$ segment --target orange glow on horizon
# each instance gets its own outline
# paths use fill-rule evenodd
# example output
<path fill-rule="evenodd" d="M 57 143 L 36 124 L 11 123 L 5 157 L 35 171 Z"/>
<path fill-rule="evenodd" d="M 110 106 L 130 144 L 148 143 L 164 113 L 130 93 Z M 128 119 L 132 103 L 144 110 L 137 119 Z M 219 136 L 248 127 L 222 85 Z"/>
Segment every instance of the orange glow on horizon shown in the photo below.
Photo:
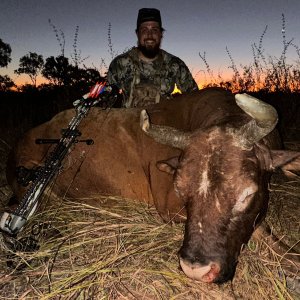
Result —
<path fill-rule="evenodd" d="M 18 87 L 20 87 L 27 84 L 32 85 L 32 81 L 30 79 L 28 75 L 21 75 L 16 78 L 17 79 L 12 79 L 17 86 Z M 49 81 L 41 76 L 38 76 L 36 82 L 36 86 L 38 86 L 45 83 L 49 83 Z"/>
<path fill-rule="evenodd" d="M 212 86 L 213 85 L 220 86 L 220 84 L 223 84 L 227 82 L 232 83 L 233 76 L 232 72 L 228 71 L 225 73 L 220 74 L 222 75 L 214 76 L 214 75 L 210 77 L 204 72 L 197 72 L 197 74 L 193 74 L 193 76 L 196 82 L 199 89 L 202 89 L 208 86 L 208 85 Z M 20 88 L 25 85 L 32 85 L 32 81 L 30 79 L 28 75 L 23 74 L 18 76 L 17 77 L 16 75 L 14 79 L 11 75 L 11 78 L 17 86 L 14 90 Z M 49 81 L 42 76 L 40 74 L 37 78 L 36 83 L 36 87 L 40 86 L 40 85 L 49 83 Z M 264 78 L 261 78 L 261 82 L 260 85 L 255 85 L 257 86 L 252 87 L 251 91 L 255 91 L 265 87 L 263 86 Z M 180 88 L 179 90 L 176 84 L 172 93 L 172 94 L 181 93 Z"/>

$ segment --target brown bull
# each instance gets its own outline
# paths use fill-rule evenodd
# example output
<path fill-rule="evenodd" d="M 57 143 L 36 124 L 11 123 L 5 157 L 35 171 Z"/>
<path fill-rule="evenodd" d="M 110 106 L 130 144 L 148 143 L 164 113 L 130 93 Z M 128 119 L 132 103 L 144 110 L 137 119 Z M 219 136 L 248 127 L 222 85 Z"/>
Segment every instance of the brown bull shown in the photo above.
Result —
<path fill-rule="evenodd" d="M 272 107 L 253 98 L 237 97 L 237 106 L 233 94 L 220 89 L 206 89 L 151 106 L 141 113 L 140 109 L 113 109 L 109 111 L 94 108 L 80 126 L 83 138 L 91 138 L 95 141 L 92 147 L 79 142 L 64 162 L 63 171 L 56 182 L 55 190 L 57 194 L 76 198 L 97 195 L 116 195 L 146 202 L 155 206 L 164 220 L 183 220 L 182 216 L 187 216 L 184 240 L 180 252 L 180 265 L 188 277 L 207 282 L 223 283 L 233 277 L 239 253 L 242 245 L 247 242 L 255 228 L 265 215 L 268 201 L 268 181 L 270 172 L 296 158 L 300 153 L 270 150 L 279 147 L 279 140 L 274 130 L 277 120 L 277 113 Z M 68 110 L 57 115 L 50 121 L 30 131 L 18 145 L 15 152 L 14 163 L 29 168 L 41 165 L 49 146 L 35 145 L 35 138 L 59 138 L 61 128 L 65 128 L 73 115 L 73 110 Z M 22 192 L 9 168 L 8 177 L 17 195 Z"/>

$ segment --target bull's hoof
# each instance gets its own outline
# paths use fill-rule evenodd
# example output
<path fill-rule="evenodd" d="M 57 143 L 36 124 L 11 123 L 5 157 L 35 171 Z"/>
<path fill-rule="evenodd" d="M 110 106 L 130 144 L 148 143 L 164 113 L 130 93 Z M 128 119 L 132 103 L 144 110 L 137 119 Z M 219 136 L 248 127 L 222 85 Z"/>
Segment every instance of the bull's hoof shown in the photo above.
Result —
<path fill-rule="evenodd" d="M 140 114 L 140 126 L 143 131 L 146 132 L 149 130 L 150 126 L 149 116 L 146 111 L 147 110 L 142 110 Z"/>

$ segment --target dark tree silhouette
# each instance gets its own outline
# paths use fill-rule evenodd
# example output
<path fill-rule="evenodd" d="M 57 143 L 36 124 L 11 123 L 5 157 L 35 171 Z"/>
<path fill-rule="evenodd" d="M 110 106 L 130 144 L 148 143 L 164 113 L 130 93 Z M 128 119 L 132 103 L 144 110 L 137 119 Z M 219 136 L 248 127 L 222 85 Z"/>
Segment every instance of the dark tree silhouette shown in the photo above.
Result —
<path fill-rule="evenodd" d="M 0 40 L 0 67 L 6 67 L 11 61 L 11 48 L 9 44 L 3 42 L 1 38 Z"/>
<path fill-rule="evenodd" d="M 19 64 L 19 68 L 15 70 L 15 73 L 20 75 L 21 74 L 25 74 L 29 75 L 33 85 L 36 86 L 36 80 L 44 65 L 43 55 L 38 55 L 37 53 L 29 52 L 30 53 L 20 58 Z"/>
<path fill-rule="evenodd" d="M 16 86 L 9 76 L 5 75 L 4 76 L 0 75 L 0 91 L 7 91 L 11 89 L 11 88 Z"/>
<path fill-rule="evenodd" d="M 0 67 L 7 67 L 7 66 L 11 61 L 11 49 L 10 45 L 2 41 L 2 39 L 0 39 Z M 5 76 L 0 75 L 0 91 L 6 91 L 15 86 L 14 82 L 11 79 L 8 75 L 3 75 Z"/>
<path fill-rule="evenodd" d="M 74 67 L 73 72 L 73 85 L 77 85 L 90 86 L 95 84 L 96 82 L 103 81 L 105 78 L 100 75 L 99 71 L 93 68 L 87 68 L 81 69 L 83 68 Z"/>
<path fill-rule="evenodd" d="M 89 86 L 96 83 L 96 82 L 104 79 L 96 69 L 90 68 L 86 68 L 82 69 L 75 65 L 70 64 L 68 58 L 63 56 L 59 56 L 55 57 L 51 56 L 46 59 L 46 62 L 42 71 L 42 75 L 47 79 L 54 85 L 63 86 Z"/>
<path fill-rule="evenodd" d="M 64 85 L 71 85 L 72 83 L 72 75 L 74 71 L 74 67 L 70 64 L 68 59 L 64 56 L 61 55 L 56 57 L 52 56 L 48 57 L 46 60 L 44 67 L 42 71 L 42 75 L 52 83 L 52 84 L 61 86 Z"/>

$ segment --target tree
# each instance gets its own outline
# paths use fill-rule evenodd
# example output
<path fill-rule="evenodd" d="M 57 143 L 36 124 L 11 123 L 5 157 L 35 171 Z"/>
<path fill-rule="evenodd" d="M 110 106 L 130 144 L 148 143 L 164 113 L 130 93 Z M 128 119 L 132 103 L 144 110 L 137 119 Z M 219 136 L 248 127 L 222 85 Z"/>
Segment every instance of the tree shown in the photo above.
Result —
<path fill-rule="evenodd" d="M 44 67 L 42 71 L 42 75 L 47 79 L 54 85 L 63 86 L 67 86 L 81 88 L 81 87 L 86 89 L 88 85 L 88 87 L 95 84 L 96 82 L 104 80 L 104 79 L 96 69 L 90 68 L 79 68 L 78 65 L 74 65 L 70 64 L 68 59 L 64 56 L 60 55 L 61 56 L 54 57 L 52 56 L 47 58 Z"/>
<path fill-rule="evenodd" d="M 0 67 L 6 67 L 11 61 L 11 49 L 10 45 L 3 42 L 1 38 L 0 40 Z"/>
<path fill-rule="evenodd" d="M 0 41 L 0 67 L 7 67 L 7 66 L 11 61 L 11 48 L 9 44 L 3 42 L 1 38 Z M 15 87 L 15 84 L 14 83 L 8 75 L 3 75 L 5 76 L 0 75 L 0 91 L 6 91 L 13 87 Z"/>
<path fill-rule="evenodd" d="M 48 57 L 46 60 L 44 67 L 42 71 L 42 75 L 52 83 L 52 84 L 61 86 L 62 85 L 70 85 L 72 82 L 73 67 L 69 62 L 68 58 L 67 58 L 62 55 L 56 57 L 52 56 Z"/>
<path fill-rule="evenodd" d="M 82 68 L 74 67 L 73 78 L 73 83 L 76 84 L 82 85 L 86 87 L 87 86 L 91 86 L 95 84 L 97 82 L 105 80 L 105 78 L 100 75 L 99 71 L 93 68 Z"/>
<path fill-rule="evenodd" d="M 11 89 L 11 88 L 16 86 L 12 80 L 11 80 L 9 76 L 6 75 L 2 76 L 0 74 L 0 91 L 7 91 Z"/>
<path fill-rule="evenodd" d="M 15 72 L 17 74 L 25 74 L 29 75 L 33 85 L 36 86 L 36 80 L 44 65 L 43 55 L 38 55 L 37 53 L 29 52 L 30 53 L 20 58 L 19 67 Z"/>

